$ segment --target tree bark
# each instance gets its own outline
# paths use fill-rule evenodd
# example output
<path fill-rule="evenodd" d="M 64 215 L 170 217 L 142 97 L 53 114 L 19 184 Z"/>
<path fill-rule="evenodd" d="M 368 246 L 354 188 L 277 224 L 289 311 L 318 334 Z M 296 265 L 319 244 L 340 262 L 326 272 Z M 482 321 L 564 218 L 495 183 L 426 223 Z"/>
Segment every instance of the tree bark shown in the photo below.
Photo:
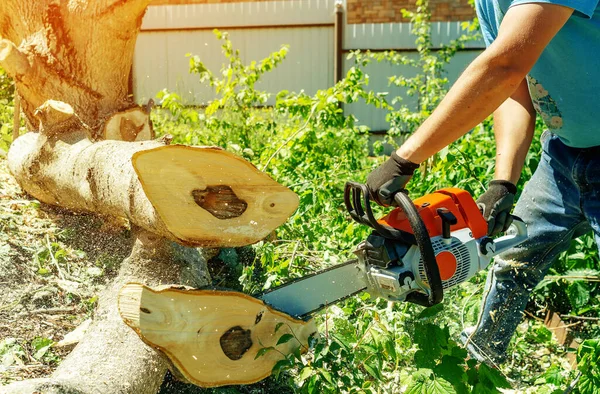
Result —
<path fill-rule="evenodd" d="M 210 281 L 206 267 L 206 262 L 197 250 L 180 246 L 148 232 L 139 231 L 130 256 L 122 263 L 118 276 L 99 298 L 99 306 L 95 314 L 93 323 L 83 339 L 49 378 L 22 381 L 0 388 L 0 392 L 8 394 L 55 393 L 116 394 L 135 393 L 143 394 L 157 393 L 170 362 L 159 353 L 143 344 L 135 332 L 124 324 L 116 308 L 119 290 L 129 281 L 140 281 L 154 285 L 182 282 L 194 287 L 206 286 Z"/>
<path fill-rule="evenodd" d="M 0 65 L 15 79 L 17 88 L 22 98 L 23 111 L 30 124 L 34 124 L 34 111 L 49 99 L 66 102 L 72 106 L 83 122 L 96 132 L 100 130 L 107 119 L 115 113 L 134 107 L 133 99 L 128 94 L 128 79 L 132 64 L 135 43 L 146 8 L 151 0 L 124 0 L 64 1 L 42 0 L 31 1 L 15 0 L 1 0 L 0 5 L 0 59 Z"/>

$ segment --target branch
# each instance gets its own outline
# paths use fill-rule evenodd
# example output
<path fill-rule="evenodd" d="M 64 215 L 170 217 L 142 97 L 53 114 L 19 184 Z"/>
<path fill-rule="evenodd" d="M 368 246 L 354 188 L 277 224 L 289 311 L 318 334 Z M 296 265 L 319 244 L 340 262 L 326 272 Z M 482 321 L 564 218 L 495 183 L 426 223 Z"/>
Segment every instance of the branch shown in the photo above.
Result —
<path fill-rule="evenodd" d="M 14 79 L 20 80 L 31 71 L 31 66 L 26 55 L 19 50 L 14 43 L 6 39 L 2 39 L 0 42 L 0 65 Z"/>

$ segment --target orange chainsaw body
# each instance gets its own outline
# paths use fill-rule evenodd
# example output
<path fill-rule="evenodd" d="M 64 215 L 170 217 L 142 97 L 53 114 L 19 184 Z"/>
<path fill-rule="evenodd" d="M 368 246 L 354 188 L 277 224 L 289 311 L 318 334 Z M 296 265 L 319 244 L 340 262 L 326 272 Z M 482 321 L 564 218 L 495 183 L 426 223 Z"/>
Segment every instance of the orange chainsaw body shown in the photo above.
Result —
<path fill-rule="evenodd" d="M 419 214 L 423 221 L 431 238 L 442 235 L 442 220 L 438 213 L 438 209 L 447 209 L 456 217 L 457 223 L 451 226 L 451 232 L 469 227 L 475 239 L 486 236 L 488 226 L 472 196 L 466 191 L 456 188 L 445 188 L 413 200 Z M 385 225 L 407 232 L 412 233 L 412 229 L 404 211 L 400 208 L 396 208 L 384 217 L 378 220 L 379 223 Z"/>

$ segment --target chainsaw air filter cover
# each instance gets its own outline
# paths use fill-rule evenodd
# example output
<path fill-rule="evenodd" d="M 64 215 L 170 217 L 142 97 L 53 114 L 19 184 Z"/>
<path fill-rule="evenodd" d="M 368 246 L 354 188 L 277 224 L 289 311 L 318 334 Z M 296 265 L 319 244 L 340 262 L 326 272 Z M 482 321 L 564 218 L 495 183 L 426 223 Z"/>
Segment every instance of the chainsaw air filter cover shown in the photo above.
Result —
<path fill-rule="evenodd" d="M 443 220 L 440 214 L 440 210 L 446 209 L 453 214 L 456 219 L 456 224 L 451 225 L 450 230 L 454 231 L 466 228 L 470 229 L 474 238 L 478 239 L 487 235 L 487 223 L 471 195 L 466 191 L 456 188 L 445 188 L 419 198 L 413 201 L 426 227 L 431 238 L 442 235 L 443 231 Z M 397 208 L 378 221 L 381 223 L 405 232 L 412 233 L 412 230 L 405 213 L 402 209 Z"/>
<path fill-rule="evenodd" d="M 415 205 L 425 225 L 431 239 L 444 290 L 464 282 L 470 278 L 477 272 L 489 264 L 489 259 L 481 259 L 478 252 L 476 240 L 486 236 L 487 232 L 487 225 L 477 205 L 469 193 L 463 190 L 455 188 L 446 188 L 414 200 Z M 404 262 L 407 266 L 411 267 L 420 286 L 428 288 L 423 262 L 417 248 L 413 247 L 404 257 Z M 395 209 L 386 216 L 379 222 L 405 232 L 411 232 L 411 227 L 405 214 L 401 209 Z"/>

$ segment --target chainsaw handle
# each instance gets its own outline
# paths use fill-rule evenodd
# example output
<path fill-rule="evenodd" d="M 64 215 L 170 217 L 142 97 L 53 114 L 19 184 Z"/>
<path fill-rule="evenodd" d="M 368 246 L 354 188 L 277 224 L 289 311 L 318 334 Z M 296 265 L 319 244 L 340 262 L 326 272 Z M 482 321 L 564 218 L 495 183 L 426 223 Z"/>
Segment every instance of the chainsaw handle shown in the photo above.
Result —
<path fill-rule="evenodd" d="M 347 182 L 344 191 L 344 202 L 351 217 L 357 222 L 371 227 L 381 236 L 385 238 L 398 241 L 419 247 L 424 266 L 426 278 L 430 288 L 429 294 L 416 291 L 408 294 L 405 300 L 422 306 L 429 307 L 440 303 L 443 299 L 443 286 L 430 237 L 426 227 L 414 204 L 407 194 L 406 190 L 400 191 L 393 196 L 393 200 L 399 208 L 405 212 L 413 233 L 402 231 L 378 222 L 373 215 L 371 204 L 370 191 L 366 185 L 354 182 Z"/>
<path fill-rule="evenodd" d="M 415 237 L 411 234 L 381 223 L 374 217 L 371 205 L 370 191 L 366 185 L 350 181 L 346 183 L 344 193 L 344 201 L 348 212 L 355 221 L 361 224 L 366 225 L 372 228 L 380 235 L 385 238 L 393 240 L 399 240 L 405 243 L 413 245 L 417 244 Z"/>
<path fill-rule="evenodd" d="M 514 229 L 515 231 L 501 237 L 493 240 L 493 250 L 487 250 L 486 257 L 493 257 L 504 252 L 521 243 L 528 238 L 527 227 L 523 220 L 518 217 L 513 215 L 513 220 L 509 228 L 509 229 Z"/>
<path fill-rule="evenodd" d="M 404 211 L 411 227 L 419 248 L 424 267 L 425 274 L 431 291 L 427 294 L 420 292 L 412 292 L 406 295 L 406 301 L 412 302 L 422 306 L 429 307 L 440 303 L 443 299 L 443 286 L 439 270 L 430 237 L 426 227 L 413 202 L 405 192 L 399 192 L 394 195 L 394 200 L 398 206 Z"/>

